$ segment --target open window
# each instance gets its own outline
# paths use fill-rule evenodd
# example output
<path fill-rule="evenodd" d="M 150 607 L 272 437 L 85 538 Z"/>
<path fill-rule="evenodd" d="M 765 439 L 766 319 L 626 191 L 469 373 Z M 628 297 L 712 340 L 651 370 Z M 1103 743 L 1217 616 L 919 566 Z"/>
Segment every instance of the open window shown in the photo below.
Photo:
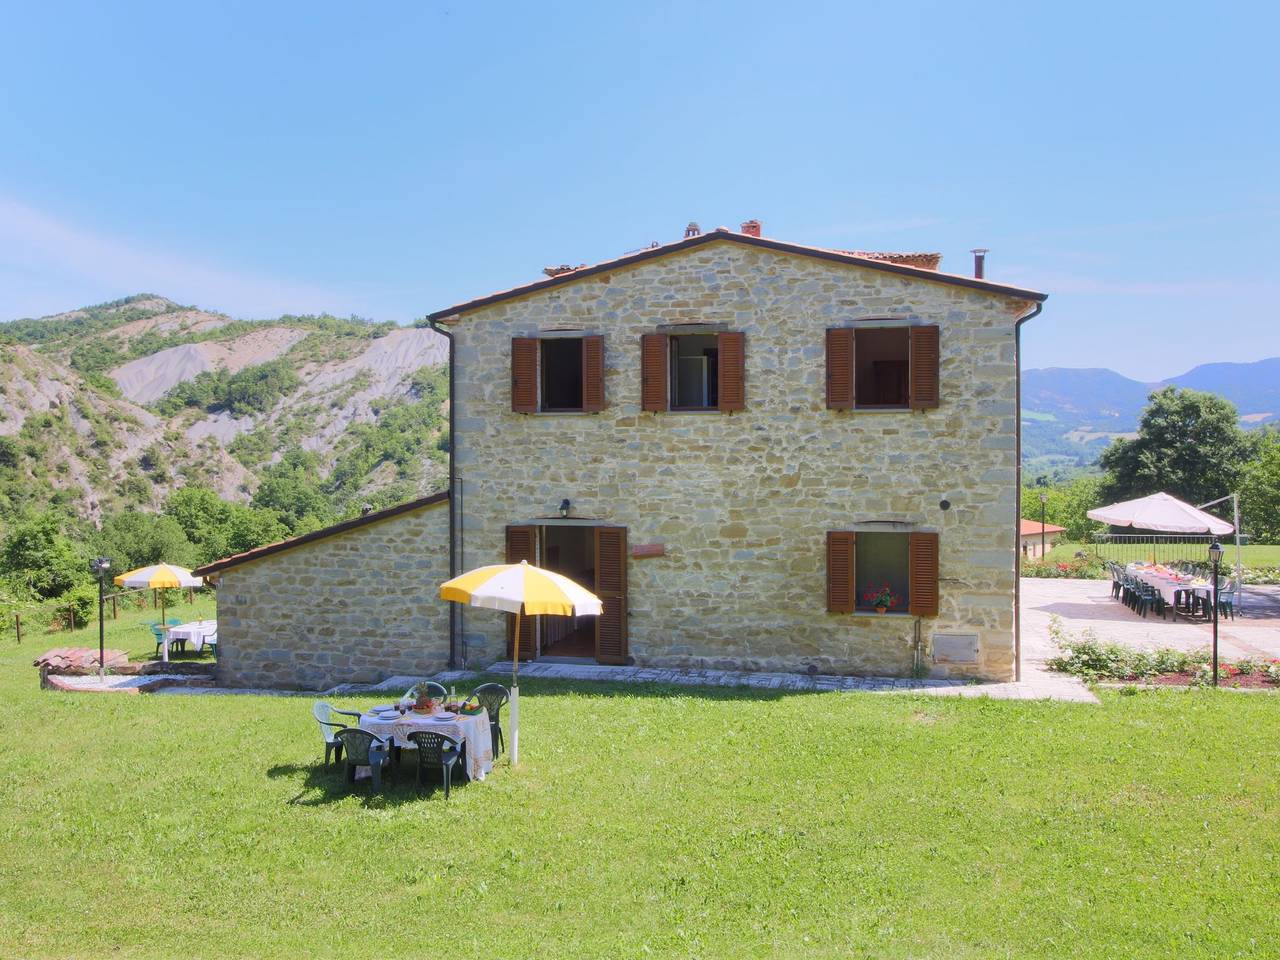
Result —
<path fill-rule="evenodd" d="M 541 399 L 540 410 L 545 411 L 579 411 L 583 409 L 583 338 L 557 338 L 540 340 Z"/>
<path fill-rule="evenodd" d="M 741 332 L 698 333 L 647 333 L 641 337 L 641 406 L 646 412 L 718 410 L 724 412 L 745 410 L 745 335 Z"/>
<path fill-rule="evenodd" d="M 939 535 L 931 532 L 830 531 L 827 535 L 827 607 L 830 612 L 846 613 L 874 610 L 882 606 L 891 612 L 933 617 L 938 615 Z"/>
<path fill-rule="evenodd" d="M 880 326 L 828 329 L 826 340 L 827 366 L 827 406 L 831 409 L 911 409 L 922 410 L 939 406 L 939 332 L 936 326 Z"/>
<path fill-rule="evenodd" d="M 512 338 L 512 410 L 519 413 L 556 412 L 597 412 L 604 409 L 604 393 L 603 338 L 599 336 L 545 336 Z"/>
<path fill-rule="evenodd" d="M 669 401 L 671 410 L 706 410 L 718 408 L 718 387 L 719 353 L 717 335 L 688 334 L 669 336 L 670 355 L 668 380 L 671 392 Z"/>

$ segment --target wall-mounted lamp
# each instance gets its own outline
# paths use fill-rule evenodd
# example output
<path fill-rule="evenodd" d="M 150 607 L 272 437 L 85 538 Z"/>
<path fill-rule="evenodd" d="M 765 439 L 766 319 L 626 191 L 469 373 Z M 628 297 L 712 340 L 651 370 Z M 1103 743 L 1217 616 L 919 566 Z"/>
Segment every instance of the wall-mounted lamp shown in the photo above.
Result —
<path fill-rule="evenodd" d="M 567 518 L 569 515 L 571 507 L 571 503 L 569 499 L 566 498 L 561 501 L 559 508 L 559 513 L 562 518 Z"/>

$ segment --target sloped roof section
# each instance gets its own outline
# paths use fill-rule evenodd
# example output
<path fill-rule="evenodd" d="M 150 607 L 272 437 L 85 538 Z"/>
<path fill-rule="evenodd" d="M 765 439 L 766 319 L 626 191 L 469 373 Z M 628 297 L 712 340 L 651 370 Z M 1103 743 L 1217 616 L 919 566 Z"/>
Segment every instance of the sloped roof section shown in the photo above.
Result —
<path fill-rule="evenodd" d="M 270 544 L 214 561 L 192 571 L 195 576 L 208 576 L 238 565 L 259 559 L 400 515 L 445 502 L 449 499 L 448 491 L 441 491 L 427 496 L 369 513 L 286 540 Z"/>
<path fill-rule="evenodd" d="M 833 262 L 843 263 L 930 281 L 974 289 L 1022 300 L 1043 302 L 1048 294 L 976 278 L 939 272 L 935 269 L 883 259 L 883 254 L 870 255 L 802 245 L 718 229 L 711 232 L 648 248 L 613 259 L 567 271 L 519 286 L 451 306 L 428 314 L 427 320 L 440 321 L 510 299 L 531 294 L 652 259 L 676 254 L 707 243 L 730 242 Z"/>
<path fill-rule="evenodd" d="M 1040 535 L 1042 531 L 1042 526 L 1040 521 L 1023 518 L 1020 521 L 1020 536 Z M 1043 532 L 1047 535 L 1065 532 L 1065 527 L 1047 523 L 1043 527 Z"/>

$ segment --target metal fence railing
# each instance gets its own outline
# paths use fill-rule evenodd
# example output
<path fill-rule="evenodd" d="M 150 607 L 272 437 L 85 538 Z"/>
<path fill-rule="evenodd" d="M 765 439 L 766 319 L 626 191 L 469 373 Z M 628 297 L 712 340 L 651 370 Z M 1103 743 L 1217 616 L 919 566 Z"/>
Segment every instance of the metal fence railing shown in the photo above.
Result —
<path fill-rule="evenodd" d="M 1121 562 L 1150 561 L 1165 563 L 1183 560 L 1196 561 L 1208 561 L 1208 548 L 1215 538 L 1209 535 L 1125 534 L 1099 534 L 1094 536 L 1094 542 L 1090 548 L 1095 554 L 1103 559 Z M 1223 543 L 1225 552 L 1224 566 L 1234 566 L 1234 539 Z"/>

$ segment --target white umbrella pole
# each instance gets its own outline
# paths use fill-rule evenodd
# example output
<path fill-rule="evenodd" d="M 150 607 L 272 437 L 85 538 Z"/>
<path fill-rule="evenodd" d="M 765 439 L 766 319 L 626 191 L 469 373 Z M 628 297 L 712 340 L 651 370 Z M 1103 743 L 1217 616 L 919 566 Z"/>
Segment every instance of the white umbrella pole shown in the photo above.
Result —
<path fill-rule="evenodd" d="M 518 678 L 519 648 L 521 640 L 521 612 L 517 611 L 515 615 L 515 630 L 513 640 L 513 676 L 510 694 L 510 722 L 511 726 L 509 752 L 509 760 L 512 767 L 518 763 L 519 729 L 519 701 Z"/>

